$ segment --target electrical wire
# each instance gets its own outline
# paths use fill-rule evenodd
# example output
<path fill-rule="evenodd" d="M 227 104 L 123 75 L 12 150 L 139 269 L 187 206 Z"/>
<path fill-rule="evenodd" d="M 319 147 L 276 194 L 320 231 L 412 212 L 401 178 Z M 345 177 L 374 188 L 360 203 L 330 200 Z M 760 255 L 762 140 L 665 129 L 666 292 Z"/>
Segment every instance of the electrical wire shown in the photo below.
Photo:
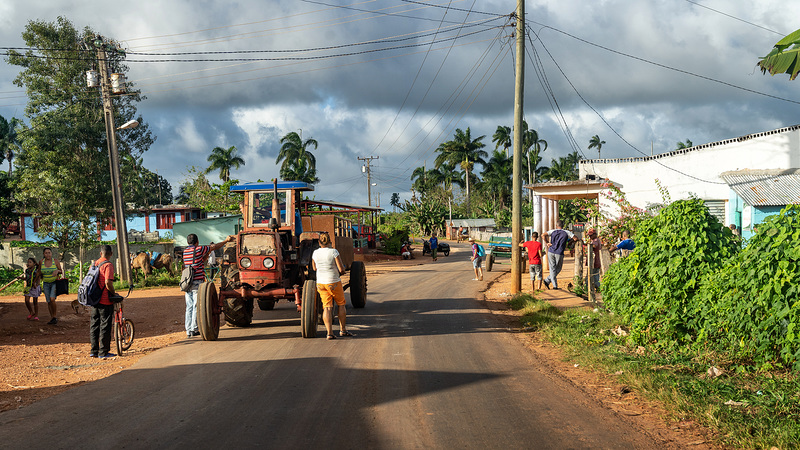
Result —
<path fill-rule="evenodd" d="M 450 9 L 457 11 L 472 13 L 486 15 L 492 15 L 497 16 L 502 14 L 492 13 L 494 12 L 477 11 L 473 9 L 468 9 L 470 10 L 459 8 L 451 7 Z M 423 5 L 430 7 L 443 8 L 443 6 L 439 5 L 435 5 L 419 1 L 409 0 L 400 0 L 401 2 Z"/>
<path fill-rule="evenodd" d="M 647 157 L 650 157 L 627 140 L 604 118 L 602 114 L 593 107 L 580 93 L 568 77 L 544 44 L 540 36 L 536 34 L 538 42 L 549 56 L 562 75 L 578 96 L 606 125 L 610 130 L 629 146 L 637 152 Z M 697 181 L 704 182 L 704 183 L 725 185 L 728 183 L 707 180 L 691 175 L 674 168 L 668 166 L 657 159 L 651 159 L 652 161 L 665 168 Z M 529 27 L 529 32 L 534 32 Z"/>
<path fill-rule="evenodd" d="M 704 8 L 730 18 L 753 26 L 782 36 L 787 33 L 782 33 L 748 21 L 732 15 L 723 12 L 691 0 L 684 0 L 692 4 Z"/>
<path fill-rule="evenodd" d="M 301 0 L 302 2 L 322 5 L 341 9 L 345 9 L 363 12 L 388 16 L 395 17 L 408 18 L 412 19 L 419 20 L 457 24 L 462 23 L 457 21 L 449 21 L 432 18 L 415 16 L 411 16 L 395 13 L 384 13 L 379 11 L 375 11 L 356 8 L 348 6 L 341 6 L 323 2 L 319 1 L 309 0 Z"/>

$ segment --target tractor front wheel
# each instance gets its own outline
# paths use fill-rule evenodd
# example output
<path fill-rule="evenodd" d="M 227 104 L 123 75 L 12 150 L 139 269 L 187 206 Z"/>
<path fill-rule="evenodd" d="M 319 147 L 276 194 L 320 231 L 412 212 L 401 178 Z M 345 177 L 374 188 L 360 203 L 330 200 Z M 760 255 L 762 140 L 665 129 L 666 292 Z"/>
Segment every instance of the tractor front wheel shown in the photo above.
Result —
<path fill-rule="evenodd" d="M 210 282 L 205 282 L 200 285 L 197 295 L 197 319 L 200 333 L 203 340 L 210 341 L 217 340 L 219 334 L 220 322 L 220 316 L 216 286 Z"/>
<path fill-rule="evenodd" d="M 301 312 L 301 334 L 303 338 L 312 338 L 316 337 L 318 325 L 318 316 L 317 311 L 318 295 L 316 287 L 316 281 L 312 280 L 306 280 L 303 286 Z"/>

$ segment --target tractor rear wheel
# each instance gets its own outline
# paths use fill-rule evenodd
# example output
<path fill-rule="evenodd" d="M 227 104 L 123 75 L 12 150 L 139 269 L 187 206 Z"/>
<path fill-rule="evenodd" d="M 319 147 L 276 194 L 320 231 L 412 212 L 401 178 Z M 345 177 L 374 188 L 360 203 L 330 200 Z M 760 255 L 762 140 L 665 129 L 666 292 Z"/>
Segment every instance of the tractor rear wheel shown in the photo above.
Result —
<path fill-rule="evenodd" d="M 207 341 L 212 341 L 217 340 L 219 334 L 220 320 L 220 315 L 218 307 L 218 297 L 216 287 L 213 283 L 205 282 L 200 285 L 197 295 L 197 319 L 200 333 L 202 338 Z"/>
<path fill-rule="evenodd" d="M 365 266 L 363 262 L 359 261 L 354 261 L 351 266 L 350 273 L 350 285 L 351 303 L 354 308 L 364 308 L 366 304 L 367 294 L 367 280 Z"/>
<path fill-rule="evenodd" d="M 306 280 L 303 286 L 301 312 L 301 334 L 303 338 L 312 338 L 316 337 L 318 326 L 318 316 L 317 311 L 318 295 L 316 287 L 316 281 L 312 280 Z"/>
<path fill-rule="evenodd" d="M 252 321 L 253 311 L 253 298 L 249 299 L 234 297 L 230 297 L 225 299 L 223 307 L 226 322 L 231 326 L 242 327 L 246 327 L 250 325 Z"/>

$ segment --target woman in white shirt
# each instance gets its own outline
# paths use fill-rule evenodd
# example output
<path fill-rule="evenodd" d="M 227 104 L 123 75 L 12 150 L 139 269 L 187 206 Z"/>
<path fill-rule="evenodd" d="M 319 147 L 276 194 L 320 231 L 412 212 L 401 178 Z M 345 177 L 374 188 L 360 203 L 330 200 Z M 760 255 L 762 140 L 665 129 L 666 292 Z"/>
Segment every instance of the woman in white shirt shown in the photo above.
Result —
<path fill-rule="evenodd" d="M 314 251 L 312 255 L 312 267 L 316 272 L 316 285 L 323 304 L 323 320 L 326 327 L 328 341 L 336 338 L 332 331 L 333 309 L 334 300 L 338 306 L 338 314 L 341 337 L 354 336 L 346 328 L 346 317 L 345 298 L 340 275 L 345 273 L 345 268 L 342 262 L 338 251 L 332 247 L 329 234 L 321 234 L 319 240 L 320 248 Z"/>

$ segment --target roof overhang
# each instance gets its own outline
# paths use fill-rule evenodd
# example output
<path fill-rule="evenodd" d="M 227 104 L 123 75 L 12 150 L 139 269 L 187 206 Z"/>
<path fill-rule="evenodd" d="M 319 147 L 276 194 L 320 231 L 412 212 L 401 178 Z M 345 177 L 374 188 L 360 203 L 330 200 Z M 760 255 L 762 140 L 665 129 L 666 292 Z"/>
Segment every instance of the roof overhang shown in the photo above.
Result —
<path fill-rule="evenodd" d="M 241 191 L 270 190 L 274 189 L 274 184 L 271 182 L 254 182 L 252 183 L 247 183 L 234 186 L 231 186 L 230 191 L 234 192 Z M 277 183 L 277 190 L 284 190 L 291 189 L 305 191 L 313 191 L 315 185 L 298 181 L 281 181 Z"/>
<path fill-rule="evenodd" d="M 594 199 L 598 198 L 599 194 L 608 190 L 609 186 L 622 187 L 621 185 L 605 179 L 599 180 L 554 181 L 542 183 L 536 183 L 532 185 L 525 185 L 524 188 L 529 189 L 536 195 L 552 200 L 589 199 Z"/>

